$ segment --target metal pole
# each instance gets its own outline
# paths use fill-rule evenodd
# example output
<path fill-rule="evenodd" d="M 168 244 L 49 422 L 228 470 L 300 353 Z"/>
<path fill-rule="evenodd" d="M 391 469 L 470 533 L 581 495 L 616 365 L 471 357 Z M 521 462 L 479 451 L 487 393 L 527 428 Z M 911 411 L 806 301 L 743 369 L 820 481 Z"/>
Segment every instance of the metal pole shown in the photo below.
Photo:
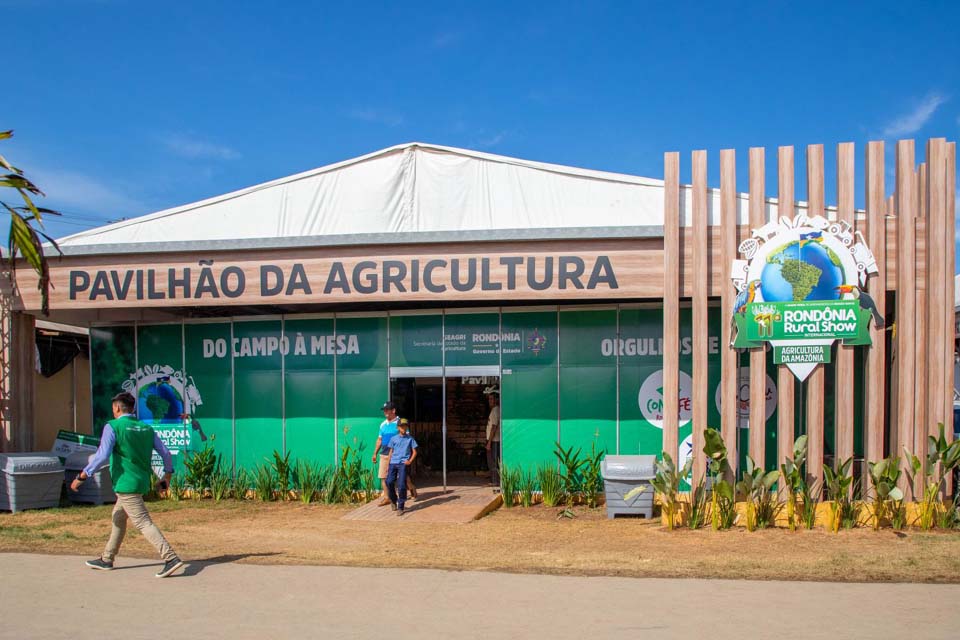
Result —
<path fill-rule="evenodd" d="M 334 420 L 334 465 L 336 465 L 339 459 L 339 441 L 338 437 L 339 433 L 338 412 L 338 381 L 337 358 L 337 349 L 333 348 L 333 376 L 334 374 L 333 386 L 334 408 L 333 406 Z M 334 343 L 336 343 L 337 329 L 336 314 L 334 314 L 333 321 L 333 329 Z"/>
<path fill-rule="evenodd" d="M 619 303 L 616 308 L 616 326 L 614 346 L 615 356 L 616 384 L 616 437 L 615 450 L 618 456 L 620 453 L 620 368 L 621 364 L 620 357 L 620 342 L 621 338 L 620 331 L 620 315 L 621 311 Z"/>

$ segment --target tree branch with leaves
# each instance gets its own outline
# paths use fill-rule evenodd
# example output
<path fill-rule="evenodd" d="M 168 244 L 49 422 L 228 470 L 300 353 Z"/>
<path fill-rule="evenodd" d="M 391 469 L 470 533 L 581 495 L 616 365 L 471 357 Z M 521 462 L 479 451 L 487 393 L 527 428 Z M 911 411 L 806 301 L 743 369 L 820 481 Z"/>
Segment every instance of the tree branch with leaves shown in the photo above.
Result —
<path fill-rule="evenodd" d="M 0 176 L 0 188 L 15 190 L 20 198 L 14 205 L 0 198 L 0 204 L 9 214 L 11 218 L 8 245 L 8 258 L 12 275 L 16 257 L 21 256 L 38 275 L 38 289 L 41 293 L 41 306 L 43 315 L 49 315 L 49 298 L 50 280 L 48 263 L 41 238 L 47 240 L 58 252 L 62 253 L 55 240 L 44 232 L 42 215 L 62 215 L 55 210 L 36 206 L 33 196 L 46 196 L 21 170 L 13 165 L 0 154 L 0 168 L 7 172 Z M 13 137 L 13 130 L 0 131 L 0 141 Z"/>

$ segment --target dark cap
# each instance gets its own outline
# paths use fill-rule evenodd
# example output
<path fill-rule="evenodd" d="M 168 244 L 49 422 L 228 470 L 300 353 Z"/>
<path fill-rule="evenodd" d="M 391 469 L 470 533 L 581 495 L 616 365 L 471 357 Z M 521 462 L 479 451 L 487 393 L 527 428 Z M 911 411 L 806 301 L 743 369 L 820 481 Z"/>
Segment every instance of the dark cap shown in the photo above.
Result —
<path fill-rule="evenodd" d="M 394 402 L 390 401 L 386 401 L 381 408 L 381 411 L 392 410 L 396 410 L 396 406 Z"/>

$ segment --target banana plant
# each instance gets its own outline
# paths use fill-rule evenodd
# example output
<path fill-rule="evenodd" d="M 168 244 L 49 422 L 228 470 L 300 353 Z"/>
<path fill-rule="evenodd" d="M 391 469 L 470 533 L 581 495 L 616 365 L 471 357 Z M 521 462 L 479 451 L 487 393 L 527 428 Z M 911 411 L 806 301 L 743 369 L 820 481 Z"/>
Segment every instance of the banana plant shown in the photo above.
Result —
<path fill-rule="evenodd" d="M 917 478 L 921 480 L 922 487 L 921 492 L 919 522 L 921 529 L 928 530 L 933 526 L 939 512 L 943 507 L 940 498 L 946 479 L 960 463 L 960 441 L 948 443 L 945 436 L 945 427 L 943 423 L 938 423 L 939 436 L 928 436 L 928 453 L 925 462 L 905 449 L 908 466 L 906 472 L 915 500 L 916 494 Z"/>
<path fill-rule="evenodd" d="M 780 472 L 783 478 L 784 486 L 787 492 L 787 514 L 788 524 L 791 531 L 796 531 L 797 500 L 798 496 L 803 496 L 806 482 L 802 469 L 807 453 L 807 435 L 802 435 L 795 440 L 793 447 L 793 457 L 786 459 L 780 467 Z"/>
<path fill-rule="evenodd" d="M 747 456 L 746 468 L 740 482 L 737 483 L 737 488 L 748 500 L 747 504 L 746 523 L 748 531 L 753 531 L 758 528 L 767 528 L 774 524 L 779 505 L 775 503 L 771 490 L 779 475 L 777 470 L 766 472 L 762 467 L 758 467 L 751 457 Z"/>
<path fill-rule="evenodd" d="M 662 459 L 657 461 L 654 477 L 650 483 L 661 497 L 663 508 L 668 520 L 668 529 L 673 530 L 675 523 L 675 517 L 678 511 L 679 502 L 678 498 L 681 480 L 690 474 L 692 467 L 692 458 L 686 462 L 682 469 L 678 471 L 670 454 L 665 451 L 662 454 Z"/>
<path fill-rule="evenodd" d="M 851 471 L 854 458 L 850 457 L 833 468 L 824 466 L 824 484 L 829 498 L 832 502 L 830 506 L 831 512 L 831 528 L 835 533 L 839 531 L 841 516 L 849 499 L 849 494 L 854 480 Z"/>
<path fill-rule="evenodd" d="M 882 522 L 889 514 L 891 506 L 895 510 L 901 509 L 904 495 L 897 485 L 901 475 L 900 461 L 897 456 L 891 456 L 878 462 L 868 462 L 868 467 L 870 478 L 875 494 L 872 505 L 874 518 L 874 529 L 879 530 Z"/>
<path fill-rule="evenodd" d="M 707 472 L 711 480 L 711 523 L 713 530 L 727 529 L 733 525 L 736 516 L 734 486 L 728 479 L 733 477 L 733 472 L 729 464 L 727 448 L 719 432 L 714 429 L 706 428 L 704 432 L 704 443 L 703 451 L 707 457 Z"/>

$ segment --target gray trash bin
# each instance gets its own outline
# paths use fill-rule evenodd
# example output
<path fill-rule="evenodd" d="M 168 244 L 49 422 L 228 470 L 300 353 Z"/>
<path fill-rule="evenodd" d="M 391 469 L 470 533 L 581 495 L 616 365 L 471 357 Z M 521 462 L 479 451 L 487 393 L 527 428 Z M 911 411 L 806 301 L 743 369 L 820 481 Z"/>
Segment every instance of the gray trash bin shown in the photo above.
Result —
<path fill-rule="evenodd" d="M 641 515 L 647 518 L 653 518 L 654 490 L 650 482 L 655 476 L 656 455 L 630 455 L 612 456 L 608 455 L 603 460 L 601 472 L 604 480 L 605 498 L 608 518 L 613 518 L 617 515 Z M 626 498 L 631 491 L 642 486 L 644 490 Z"/>
<path fill-rule="evenodd" d="M 15 512 L 28 509 L 58 507 L 64 479 L 64 469 L 56 453 L 13 453 L 0 455 L 0 509 Z"/>
<path fill-rule="evenodd" d="M 116 496 L 112 488 L 112 483 L 109 471 L 109 463 L 105 463 L 93 473 L 93 475 L 81 484 L 80 489 L 76 492 L 68 491 L 67 495 L 71 502 L 76 503 L 102 504 L 116 502 Z M 95 454 L 87 451 L 77 451 L 67 456 L 65 464 L 65 482 L 69 485 L 89 463 Z"/>

